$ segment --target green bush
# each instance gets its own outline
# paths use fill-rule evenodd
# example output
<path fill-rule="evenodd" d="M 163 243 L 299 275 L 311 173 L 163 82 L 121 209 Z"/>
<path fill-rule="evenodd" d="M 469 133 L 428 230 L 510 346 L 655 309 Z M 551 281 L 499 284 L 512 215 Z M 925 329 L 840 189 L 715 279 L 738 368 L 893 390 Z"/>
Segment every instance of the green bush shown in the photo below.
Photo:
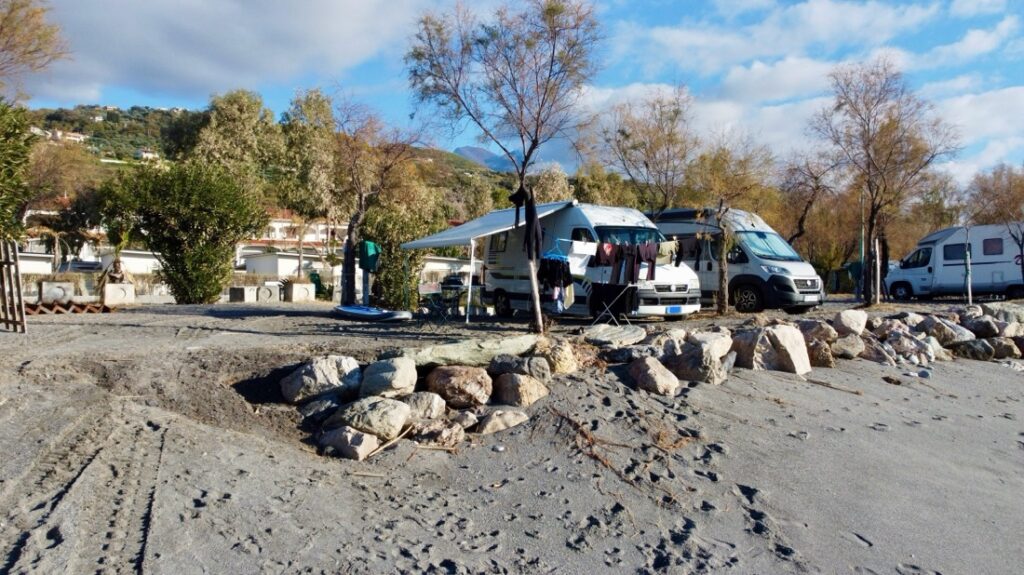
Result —
<path fill-rule="evenodd" d="M 19 218 L 21 211 L 32 195 L 25 182 L 24 172 L 29 159 L 31 136 L 28 131 L 28 123 L 24 109 L 11 106 L 0 99 L 0 239 L 17 238 L 21 232 L 21 222 Z"/>
<path fill-rule="evenodd" d="M 103 190 L 104 200 L 101 204 L 112 212 L 111 217 L 129 224 L 148 249 L 154 252 L 161 263 L 160 278 L 167 283 L 178 304 L 214 303 L 232 277 L 236 243 L 260 232 L 266 224 L 267 216 L 261 205 L 222 168 L 190 162 L 173 165 L 166 169 L 155 167 L 143 167 L 108 184 Z"/>

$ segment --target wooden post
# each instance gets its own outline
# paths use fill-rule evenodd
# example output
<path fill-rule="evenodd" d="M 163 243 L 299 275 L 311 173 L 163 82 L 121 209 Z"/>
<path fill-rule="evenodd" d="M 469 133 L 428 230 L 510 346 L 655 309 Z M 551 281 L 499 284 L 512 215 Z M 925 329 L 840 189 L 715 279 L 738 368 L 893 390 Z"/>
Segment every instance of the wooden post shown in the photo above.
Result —
<path fill-rule="evenodd" d="M 7 240 L 0 240 L 0 327 L 21 333 L 26 333 L 26 324 L 17 246 L 15 242 Z"/>

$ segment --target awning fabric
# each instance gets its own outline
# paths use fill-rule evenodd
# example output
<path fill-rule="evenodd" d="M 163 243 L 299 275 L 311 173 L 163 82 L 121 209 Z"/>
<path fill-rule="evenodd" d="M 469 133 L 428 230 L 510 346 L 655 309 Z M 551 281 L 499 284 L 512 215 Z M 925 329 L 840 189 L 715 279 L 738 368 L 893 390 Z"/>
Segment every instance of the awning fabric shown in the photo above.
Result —
<path fill-rule="evenodd" d="M 453 228 L 416 240 L 402 244 L 402 249 L 418 249 L 468 245 L 475 239 L 488 236 L 512 229 L 515 223 L 515 207 L 492 212 Z M 538 218 L 543 218 L 574 204 L 573 200 L 537 205 Z M 520 216 L 520 227 L 525 224 L 523 212 Z"/>

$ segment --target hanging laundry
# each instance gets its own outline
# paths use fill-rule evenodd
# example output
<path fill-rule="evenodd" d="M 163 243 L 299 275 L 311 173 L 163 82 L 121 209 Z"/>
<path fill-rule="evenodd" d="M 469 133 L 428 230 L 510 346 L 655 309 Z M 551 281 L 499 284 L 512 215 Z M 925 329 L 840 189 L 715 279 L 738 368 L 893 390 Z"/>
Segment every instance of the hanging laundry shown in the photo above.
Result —
<path fill-rule="evenodd" d="M 646 278 L 648 280 L 654 280 L 656 267 L 659 254 L 659 247 L 658 243 L 648 242 L 638 246 L 638 257 L 639 261 L 648 264 Z"/>
<path fill-rule="evenodd" d="M 541 247 L 543 240 L 543 231 L 540 225 L 535 199 L 531 193 L 525 202 L 525 223 L 524 246 L 528 259 L 535 262 L 541 253 Z"/>

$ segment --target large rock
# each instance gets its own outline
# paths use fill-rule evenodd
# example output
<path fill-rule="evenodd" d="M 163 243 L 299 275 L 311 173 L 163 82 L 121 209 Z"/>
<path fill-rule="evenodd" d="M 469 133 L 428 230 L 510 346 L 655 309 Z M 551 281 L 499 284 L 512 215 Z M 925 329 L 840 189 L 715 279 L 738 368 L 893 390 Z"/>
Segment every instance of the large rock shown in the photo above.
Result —
<path fill-rule="evenodd" d="M 644 340 L 647 336 L 647 332 L 643 327 L 636 325 L 622 325 L 600 324 L 587 328 L 583 333 L 584 341 L 593 345 L 605 347 L 620 347 L 632 345 Z"/>
<path fill-rule="evenodd" d="M 993 359 L 1013 359 L 1020 358 L 1022 355 L 1013 339 L 1002 337 L 991 338 L 986 340 L 993 349 Z"/>
<path fill-rule="evenodd" d="M 680 383 L 677 377 L 659 361 L 650 357 L 645 357 L 634 361 L 630 366 L 629 371 L 630 375 L 634 380 L 638 389 L 661 395 L 674 396 L 678 390 Z"/>
<path fill-rule="evenodd" d="M 773 370 L 801 374 L 810 373 L 811 367 L 806 345 L 803 335 L 795 326 L 778 324 L 737 333 L 733 339 L 733 351 L 737 353 L 736 366 L 757 370 Z"/>
<path fill-rule="evenodd" d="M 999 322 L 1000 331 L 999 332 L 999 337 L 1006 337 L 1011 338 L 1024 336 L 1024 324 L 1015 321 L 1013 322 Z"/>
<path fill-rule="evenodd" d="M 998 336 L 1000 332 L 1000 328 L 997 324 L 995 319 L 989 316 L 982 316 L 964 321 L 963 326 L 974 334 L 978 338 L 989 338 Z"/>
<path fill-rule="evenodd" d="M 477 433 L 482 435 L 489 434 L 505 430 L 519 425 L 529 420 L 529 416 L 524 412 L 516 410 L 494 410 L 482 419 L 477 428 Z"/>
<path fill-rule="evenodd" d="M 853 359 L 857 357 L 864 351 L 865 347 L 864 341 L 859 336 L 850 334 L 839 338 L 830 345 L 834 357 L 844 359 Z"/>
<path fill-rule="evenodd" d="M 995 354 L 995 349 L 985 340 L 980 340 L 976 339 L 974 340 L 960 341 L 946 346 L 955 356 L 967 359 L 972 359 L 982 361 L 988 361 L 994 358 Z"/>
<path fill-rule="evenodd" d="M 377 396 L 391 398 L 406 395 L 414 391 L 417 379 L 416 363 L 408 357 L 396 357 L 375 362 L 366 367 L 360 391 L 360 397 Z"/>
<path fill-rule="evenodd" d="M 837 313 L 833 321 L 833 325 L 839 336 L 851 335 L 861 335 L 867 325 L 868 317 L 867 313 L 861 310 L 849 309 Z"/>
<path fill-rule="evenodd" d="M 1017 304 L 1006 302 L 993 302 L 991 303 L 982 304 L 981 308 L 985 314 L 1002 321 L 1024 323 L 1024 306 Z"/>
<path fill-rule="evenodd" d="M 648 357 L 658 358 L 664 353 L 663 348 L 653 345 L 634 345 L 617 348 L 606 348 L 601 350 L 599 357 L 603 360 L 611 364 L 633 363 L 636 360 Z"/>
<path fill-rule="evenodd" d="M 459 366 L 442 366 L 434 368 L 427 377 L 427 386 L 428 390 L 439 395 L 453 408 L 467 408 L 486 404 L 490 398 L 492 391 L 492 381 L 485 369 L 479 367 Z"/>
<path fill-rule="evenodd" d="M 897 364 L 897 357 L 894 351 L 888 346 L 871 335 L 861 337 L 865 349 L 859 355 L 860 358 L 882 364 L 893 366 Z"/>
<path fill-rule="evenodd" d="M 985 313 L 980 305 L 969 305 L 963 307 L 951 309 L 951 311 L 957 314 L 960 318 L 960 322 L 965 323 L 971 320 L 982 317 Z"/>
<path fill-rule="evenodd" d="M 723 383 L 729 376 L 723 365 L 715 347 L 707 347 L 687 342 L 678 353 L 664 356 L 662 363 L 678 380 L 703 382 L 715 385 Z"/>
<path fill-rule="evenodd" d="M 696 345 L 702 348 L 704 353 L 709 356 L 719 360 L 723 357 L 731 350 L 732 344 L 732 338 L 730 332 L 692 332 L 687 337 L 687 343 Z"/>
<path fill-rule="evenodd" d="M 549 390 L 542 382 L 530 376 L 516 373 L 506 373 L 499 376 L 494 382 L 493 402 L 500 404 L 519 407 L 528 407 L 538 400 L 548 395 Z"/>
<path fill-rule="evenodd" d="M 838 339 L 838 332 L 830 325 L 826 321 L 811 319 L 805 319 L 797 322 L 797 326 L 804 335 L 805 340 L 810 341 L 819 340 L 830 344 Z"/>
<path fill-rule="evenodd" d="M 975 339 L 975 335 L 967 329 L 960 326 L 947 319 L 934 315 L 929 315 L 923 321 L 916 326 L 917 330 L 935 338 L 943 345 L 946 346 L 957 342 Z"/>
<path fill-rule="evenodd" d="M 911 312 L 901 312 L 887 318 L 890 319 L 894 319 L 902 321 L 906 325 L 912 329 L 924 320 L 924 316 Z"/>
<path fill-rule="evenodd" d="M 337 397 L 331 396 L 324 396 L 323 398 L 312 400 L 303 404 L 299 408 L 299 412 L 305 423 L 318 424 L 328 417 L 341 406 L 341 402 Z"/>
<path fill-rule="evenodd" d="M 807 349 L 810 365 L 814 367 L 834 368 L 836 363 L 829 343 L 823 340 L 812 340 L 807 345 Z"/>
<path fill-rule="evenodd" d="M 501 354 L 520 355 L 526 354 L 533 350 L 538 341 L 538 335 L 529 334 L 519 336 L 485 340 L 473 339 L 459 342 L 403 351 L 402 355 L 410 358 L 414 361 L 416 366 L 427 367 L 450 365 L 458 365 L 478 367 L 486 367 L 494 357 Z"/>
<path fill-rule="evenodd" d="M 953 357 L 950 351 L 944 348 L 936 338 L 931 336 L 925 336 L 922 340 L 931 350 L 936 361 L 952 361 Z"/>
<path fill-rule="evenodd" d="M 331 429 L 345 425 L 376 436 L 385 440 L 390 440 L 398 436 L 410 418 L 411 410 L 407 404 L 397 400 L 374 396 L 361 399 L 338 410 L 324 422 L 324 428 Z"/>
<path fill-rule="evenodd" d="M 931 346 L 923 340 L 903 332 L 892 332 L 885 342 L 895 353 L 899 357 L 915 365 L 927 365 L 935 360 L 935 353 Z"/>
<path fill-rule="evenodd" d="M 640 343 L 644 345 L 652 345 L 663 349 L 667 341 L 675 341 L 681 345 L 686 341 L 687 331 L 682 328 L 675 328 L 662 332 L 656 332 L 649 335 Z"/>
<path fill-rule="evenodd" d="M 884 340 L 888 339 L 895 334 L 910 334 L 912 330 L 904 323 L 900 320 L 894 319 L 885 319 L 880 321 L 879 325 L 871 331 L 880 339 Z"/>
<path fill-rule="evenodd" d="M 551 368 L 547 358 L 536 356 L 522 357 L 505 354 L 501 354 L 492 359 L 487 369 L 488 373 L 494 378 L 507 373 L 515 373 L 530 376 L 543 382 L 551 381 Z"/>
<path fill-rule="evenodd" d="M 359 391 L 362 377 L 358 363 L 353 357 L 332 355 L 311 359 L 280 381 L 281 393 L 287 401 L 294 403 L 323 394 L 332 393 L 344 400 L 354 397 Z"/>
<path fill-rule="evenodd" d="M 568 340 L 558 339 L 559 340 L 548 341 L 539 351 L 542 356 L 548 361 L 554 374 L 569 374 L 574 373 L 580 369 L 579 361 L 573 345 Z"/>
<path fill-rule="evenodd" d="M 411 418 L 416 419 L 437 419 L 444 415 L 446 407 L 446 401 L 439 395 L 432 392 L 415 392 L 400 398 L 401 401 L 409 405 L 411 412 Z"/>
<path fill-rule="evenodd" d="M 334 453 L 342 457 L 361 461 L 377 450 L 380 444 L 378 438 L 374 435 L 362 432 L 349 426 L 344 426 L 328 430 L 322 433 L 319 439 L 320 448 L 333 449 Z"/>
<path fill-rule="evenodd" d="M 450 448 L 455 447 L 465 440 L 465 428 L 457 423 L 443 420 L 420 420 L 413 423 L 410 438 L 419 443 Z"/>
<path fill-rule="evenodd" d="M 467 430 L 474 426 L 478 423 L 478 419 L 476 415 L 470 411 L 460 411 L 462 412 L 457 412 L 449 418 L 450 421 L 459 425 Z"/>

